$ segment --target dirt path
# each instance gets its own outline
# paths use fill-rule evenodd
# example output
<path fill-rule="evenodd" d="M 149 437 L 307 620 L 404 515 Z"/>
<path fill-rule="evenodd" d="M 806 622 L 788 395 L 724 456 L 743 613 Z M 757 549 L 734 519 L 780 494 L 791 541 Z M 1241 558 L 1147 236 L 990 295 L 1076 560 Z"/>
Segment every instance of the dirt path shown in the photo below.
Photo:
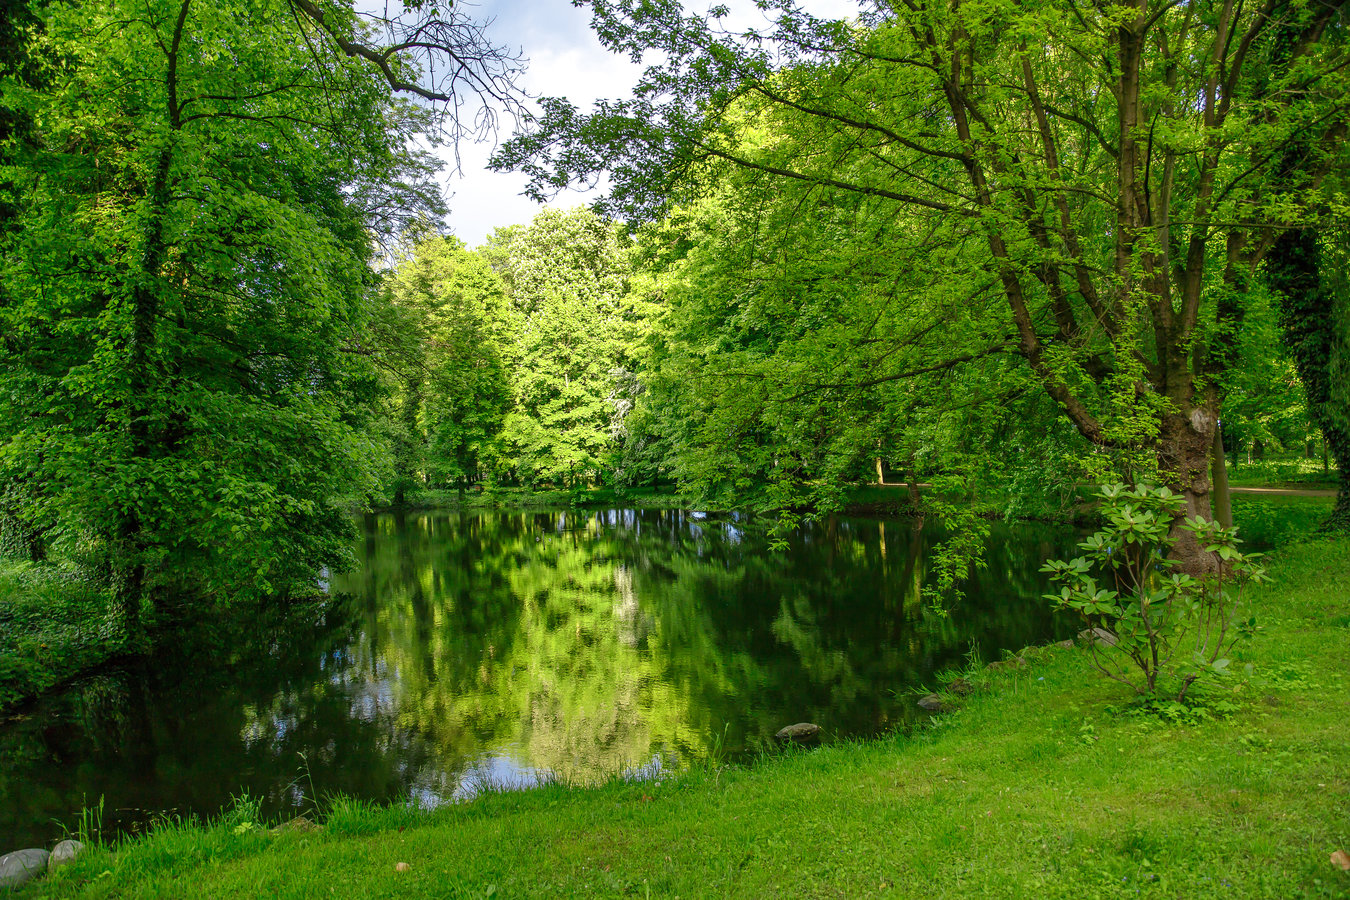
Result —
<path fill-rule="evenodd" d="M 1234 494 L 1254 494 L 1299 497 L 1319 497 L 1334 498 L 1337 494 L 1336 489 L 1307 489 L 1249 486 L 1247 487 L 1231 487 L 1230 492 Z"/>

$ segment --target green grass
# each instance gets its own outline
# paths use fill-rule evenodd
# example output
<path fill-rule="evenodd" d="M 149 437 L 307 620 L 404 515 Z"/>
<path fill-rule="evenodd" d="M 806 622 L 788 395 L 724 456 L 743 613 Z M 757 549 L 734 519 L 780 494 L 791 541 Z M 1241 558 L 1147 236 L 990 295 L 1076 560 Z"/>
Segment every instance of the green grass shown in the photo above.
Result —
<path fill-rule="evenodd" d="M 431 897 L 680 896 L 1133 898 L 1138 897 L 1350 897 L 1350 875 L 1330 864 L 1329 854 L 1350 844 L 1350 538 L 1299 543 L 1272 557 L 1273 580 L 1250 597 L 1263 629 L 1237 656 L 1235 669 L 1253 668 L 1207 696 L 1213 710 L 1225 699 L 1238 709 L 1226 717 L 1175 725 L 1130 711 L 1130 697 L 1092 672 L 1081 649 L 1037 653 L 1028 668 L 979 673 L 984 689 L 912 734 L 786 754 L 747 767 L 695 772 L 653 783 L 613 783 L 591 790 L 561 786 L 487 796 L 430 813 L 340 801 L 329 806 L 323 831 L 274 834 L 259 826 L 248 802 L 208 825 L 165 824 L 145 838 L 94 851 L 33 890 L 54 897 Z"/>
<path fill-rule="evenodd" d="M 1330 515 L 1334 505 L 1334 498 L 1269 495 L 1233 494 L 1232 499 L 1233 518 L 1241 539 L 1249 548 L 1265 550 L 1282 546 L 1317 532 Z"/>
<path fill-rule="evenodd" d="M 107 592 L 93 588 L 76 573 L 66 568 L 0 557 L 0 711 L 62 682 L 122 651 L 123 645 L 112 612 L 112 600 Z"/>

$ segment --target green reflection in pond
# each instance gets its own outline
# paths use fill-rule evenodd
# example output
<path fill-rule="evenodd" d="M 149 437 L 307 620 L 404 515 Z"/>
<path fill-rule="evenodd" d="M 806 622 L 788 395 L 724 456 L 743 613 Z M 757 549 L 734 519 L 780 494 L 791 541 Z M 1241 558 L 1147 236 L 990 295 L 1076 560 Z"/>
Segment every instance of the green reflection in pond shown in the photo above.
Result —
<path fill-rule="evenodd" d="M 157 809 L 211 814 L 245 789 L 275 815 L 310 805 L 316 790 L 380 800 L 406 796 L 426 805 L 471 793 L 484 783 L 530 784 L 546 773 L 582 782 L 705 759 L 716 746 L 732 757 L 769 746 L 776 729 L 801 720 L 819 723 L 829 738 L 877 733 L 919 716 L 912 692 L 978 645 L 985 658 L 1066 634 L 1046 608 L 1040 563 L 1073 548 L 1074 532 L 1038 526 L 995 527 L 984 568 L 972 573 L 964 601 L 947 616 L 935 615 L 922 592 L 927 554 L 936 536 L 919 522 L 836 518 L 798 531 L 783 553 L 771 553 L 753 520 L 652 509 L 595 512 L 502 512 L 368 516 L 362 520 L 356 571 L 331 581 L 335 599 L 324 607 L 217 622 L 207 637 L 186 639 L 171 656 L 84 682 L 37 704 L 0 729 L 0 828 L 18 847 L 54 838 L 84 804 L 105 796 L 110 825 L 131 828 Z"/>
<path fill-rule="evenodd" d="M 1071 532 L 1031 527 L 999 528 L 990 543 L 988 568 L 974 573 L 965 602 L 948 616 L 935 614 L 921 593 L 926 555 L 934 536 L 917 522 L 836 519 L 798 532 L 781 555 L 767 552 L 763 536 L 739 517 L 704 517 L 671 511 L 607 511 L 592 513 L 498 513 L 367 518 L 361 569 L 333 586 L 364 598 L 368 617 L 362 672 L 380 673 L 399 723 L 435 745 L 443 758 L 506 754 L 521 767 L 552 772 L 569 779 L 592 780 L 645 763 L 656 755 L 687 761 L 706 758 L 714 741 L 733 753 L 762 748 L 781 725 L 810 719 L 836 735 L 873 734 L 913 714 L 907 690 L 930 680 L 937 669 L 956 664 L 974 641 L 987 656 L 1056 635 L 1040 595 L 1046 587 L 1038 565 L 1073 542 Z"/>

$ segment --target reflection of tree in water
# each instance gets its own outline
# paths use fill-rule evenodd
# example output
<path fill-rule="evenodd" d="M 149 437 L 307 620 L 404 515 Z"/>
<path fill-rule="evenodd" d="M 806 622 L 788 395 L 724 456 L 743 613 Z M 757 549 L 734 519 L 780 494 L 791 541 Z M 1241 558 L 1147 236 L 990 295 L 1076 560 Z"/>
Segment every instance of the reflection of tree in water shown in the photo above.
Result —
<path fill-rule="evenodd" d="M 810 719 L 837 733 L 864 734 L 889 727 L 915 711 L 906 690 L 930 681 L 937 670 L 958 664 L 973 640 L 987 656 L 1048 637 L 1053 626 L 1040 598 L 1045 583 L 1037 570 L 1045 557 L 1019 554 L 1016 547 L 1027 535 L 995 530 L 989 569 L 973 571 L 965 601 L 945 617 L 932 611 L 919 590 L 926 567 L 927 549 L 938 536 L 917 522 L 883 522 L 837 519 L 800 532 L 784 554 L 766 554 L 762 541 L 746 538 L 735 528 L 709 526 L 665 530 L 666 564 L 648 567 L 640 595 L 650 603 L 662 634 L 673 637 L 671 680 L 698 697 L 689 703 L 704 734 L 728 726 L 731 747 L 763 745 L 787 720 Z M 1073 535 L 1047 532 L 1047 538 L 1062 551 Z M 639 558 L 659 559 L 662 544 L 645 547 Z"/>
<path fill-rule="evenodd" d="M 642 607 L 616 543 L 592 520 L 569 521 L 565 515 L 501 514 L 460 517 L 462 531 L 436 532 L 446 521 L 424 516 L 407 524 L 391 558 L 377 554 L 366 559 L 360 593 L 381 597 L 363 646 L 376 652 L 353 667 L 363 673 L 384 672 L 398 724 L 436 747 L 441 763 L 462 762 L 503 748 L 523 763 L 583 781 L 603 777 L 649 759 L 652 747 L 689 756 L 703 752 L 702 737 L 688 732 L 681 702 L 661 675 L 664 651 L 649 640 L 654 624 Z M 481 541 L 484 526 L 490 524 L 495 538 Z"/>
<path fill-rule="evenodd" d="M 349 722 L 347 706 L 324 680 L 342 654 L 353 625 L 344 606 L 316 605 L 290 609 L 255 609 L 176 636 L 155 657 L 137 666 L 93 676 L 38 702 L 23 719 L 0 730 L 0 785 L 20 785 L 13 798 L 0 793 L 0 833 L 36 846 L 60 834 L 60 823 L 73 827 L 81 808 L 106 799 L 102 822 L 111 830 L 138 827 L 157 814 L 215 813 L 245 790 L 274 811 L 313 801 L 300 769 L 301 753 L 309 755 L 320 786 L 327 772 L 341 770 L 348 781 L 341 787 L 366 796 L 389 796 L 400 790 L 402 757 L 390 753 L 388 732 Z"/>
<path fill-rule="evenodd" d="M 602 513 L 514 514 L 418 518 L 395 526 L 397 545 L 366 559 L 364 594 L 379 598 L 372 636 L 380 657 L 362 664 L 363 671 L 387 671 L 399 723 L 436 746 L 441 764 L 504 750 L 523 764 L 582 780 L 605 776 L 664 752 L 686 760 L 704 757 L 714 736 L 733 749 L 761 746 L 787 721 L 808 717 L 836 733 L 870 733 L 893 725 L 913 712 L 907 689 L 932 680 L 936 670 L 957 664 L 974 640 L 988 656 L 1046 637 L 1052 626 L 1041 602 L 1040 562 L 1072 537 L 1062 533 L 1027 555 L 1028 536 L 1009 532 L 991 540 L 989 568 L 973 571 L 964 602 L 946 617 L 935 613 L 920 593 L 932 532 L 917 524 L 838 519 L 801 531 L 783 554 L 770 554 L 752 524 L 737 517 L 711 518 L 671 511 L 611 511 Z"/>
<path fill-rule="evenodd" d="M 973 640 L 987 656 L 1052 636 L 1038 565 L 1069 548 L 1073 534 L 1042 529 L 996 530 L 986 570 L 973 571 L 964 602 L 945 618 L 934 613 L 920 591 L 933 534 L 919 523 L 837 519 L 800 531 L 783 554 L 771 554 L 754 523 L 737 516 L 706 517 L 675 511 L 386 515 L 365 517 L 358 573 L 332 580 L 343 596 L 328 607 L 241 617 L 198 639 L 215 645 L 208 652 L 186 641 L 175 658 L 56 697 L 27 724 L 0 732 L 7 784 L 31 784 L 22 800 L 0 795 L 0 829 L 45 838 L 44 825 L 107 793 L 112 805 L 213 813 L 243 787 L 278 812 L 305 801 L 311 790 L 300 770 L 302 754 L 318 789 L 374 798 L 442 798 L 464 792 L 467 780 L 529 780 L 538 769 L 588 781 L 646 764 L 658 753 L 688 761 L 704 758 L 715 740 L 732 752 L 765 745 L 781 725 L 811 719 L 833 734 L 865 734 L 892 726 L 915 712 L 909 690 L 958 662 Z"/>

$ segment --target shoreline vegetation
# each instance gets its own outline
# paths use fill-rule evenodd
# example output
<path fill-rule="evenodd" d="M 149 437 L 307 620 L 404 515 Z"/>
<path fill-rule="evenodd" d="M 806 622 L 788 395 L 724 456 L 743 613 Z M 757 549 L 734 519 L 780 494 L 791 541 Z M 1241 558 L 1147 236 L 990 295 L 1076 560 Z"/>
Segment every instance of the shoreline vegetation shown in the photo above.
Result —
<path fill-rule="evenodd" d="M 1249 600 L 1261 630 L 1237 650 L 1233 676 L 1213 682 L 1190 703 L 1141 707 L 1126 691 L 1092 672 L 1082 649 L 1031 649 L 1014 664 L 980 665 L 945 677 L 947 710 L 908 733 L 773 755 L 746 766 L 711 765 L 654 781 L 615 780 L 597 787 L 553 785 L 526 791 L 493 792 L 430 812 L 334 797 L 294 823 L 263 823 L 247 798 L 209 822 L 164 822 L 145 836 L 104 845 L 88 815 L 78 834 L 92 849 L 51 877 L 32 884 L 25 896 L 80 897 L 687 896 L 916 896 L 1164 897 L 1210 895 L 1255 898 L 1350 897 L 1350 876 L 1331 857 L 1350 843 L 1350 748 L 1343 736 L 1350 709 L 1350 537 L 1308 536 L 1288 543 L 1270 557 L 1272 582 L 1255 589 Z"/>

